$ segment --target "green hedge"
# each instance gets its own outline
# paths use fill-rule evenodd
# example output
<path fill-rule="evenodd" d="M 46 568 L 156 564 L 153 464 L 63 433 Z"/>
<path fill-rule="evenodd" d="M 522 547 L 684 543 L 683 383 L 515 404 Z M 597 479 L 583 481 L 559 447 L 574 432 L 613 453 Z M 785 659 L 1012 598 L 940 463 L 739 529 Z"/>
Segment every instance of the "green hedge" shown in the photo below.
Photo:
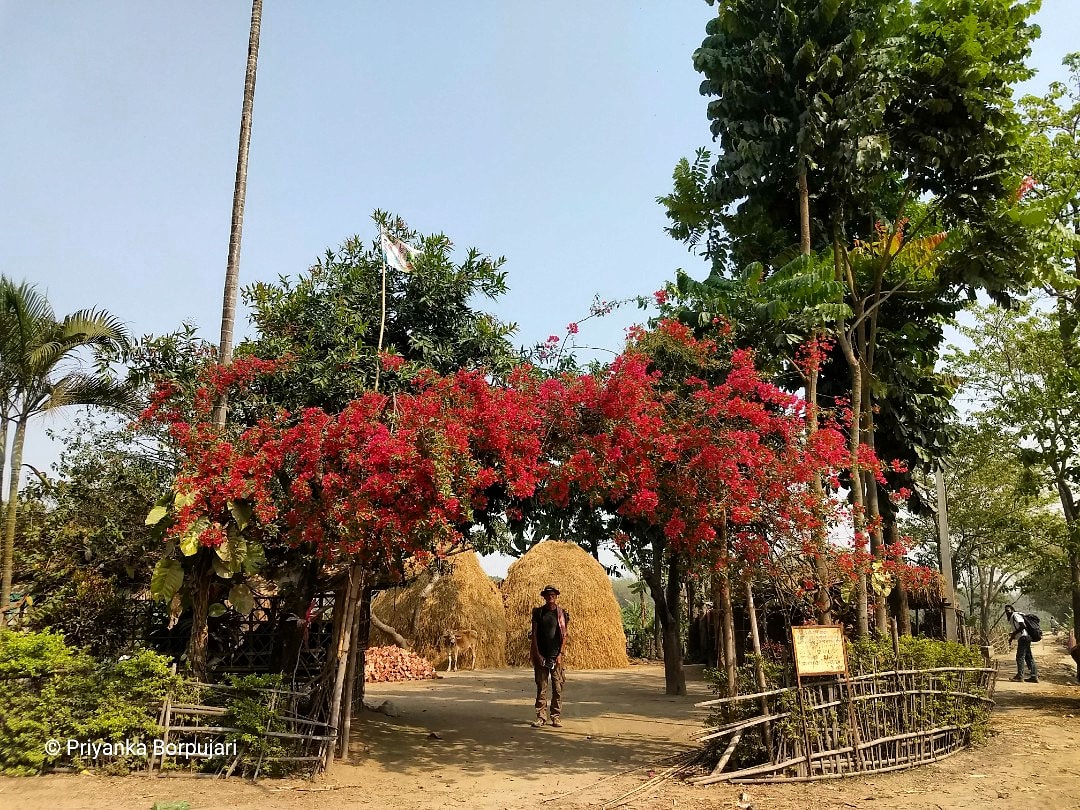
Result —
<path fill-rule="evenodd" d="M 61 765 L 80 769 L 100 764 L 66 753 L 67 739 L 91 742 L 149 741 L 161 734 L 156 722 L 166 691 L 179 685 L 179 679 L 170 673 L 170 659 L 143 649 L 116 661 L 98 662 L 84 652 L 68 646 L 60 634 L 46 631 L 37 633 L 0 632 L 0 772 L 11 774 L 32 774 Z M 108 769 L 121 772 L 146 764 L 144 758 L 111 758 Z M 56 756 L 46 753 L 46 742 L 57 739 L 65 748 Z"/>

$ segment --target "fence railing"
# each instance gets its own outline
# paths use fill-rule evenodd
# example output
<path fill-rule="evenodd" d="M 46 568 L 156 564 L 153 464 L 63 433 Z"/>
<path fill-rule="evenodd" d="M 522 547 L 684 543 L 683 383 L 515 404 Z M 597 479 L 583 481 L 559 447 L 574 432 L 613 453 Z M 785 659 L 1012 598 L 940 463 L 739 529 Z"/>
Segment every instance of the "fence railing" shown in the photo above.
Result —
<path fill-rule="evenodd" d="M 728 708 L 738 718 L 705 731 L 700 739 L 718 748 L 719 759 L 712 772 L 690 780 L 698 785 L 728 780 L 735 782 L 805 781 L 895 770 L 939 760 L 969 745 L 973 735 L 985 726 L 992 708 L 996 668 L 941 668 L 937 669 L 884 671 L 852 678 L 709 701 L 696 705 Z M 737 764 L 734 770 L 724 771 L 729 762 Z M 747 717 L 747 708 L 756 707 Z"/>
<path fill-rule="evenodd" d="M 237 773 L 256 779 L 260 774 L 303 773 L 313 775 L 319 771 L 326 758 L 327 749 L 335 739 L 334 727 L 304 716 L 302 709 L 309 697 L 307 693 L 278 689 L 239 688 L 227 685 L 186 682 L 181 690 L 182 700 L 171 694 L 164 701 L 159 719 L 162 755 L 150 757 L 149 770 L 153 773 L 175 768 L 190 760 L 185 753 L 192 750 L 222 752 L 216 759 L 218 773 L 226 778 Z M 239 713 L 236 707 L 239 700 L 246 701 L 244 714 L 249 718 L 249 727 L 243 728 L 229 724 Z M 251 716 L 260 718 L 257 729 L 250 726 Z"/>

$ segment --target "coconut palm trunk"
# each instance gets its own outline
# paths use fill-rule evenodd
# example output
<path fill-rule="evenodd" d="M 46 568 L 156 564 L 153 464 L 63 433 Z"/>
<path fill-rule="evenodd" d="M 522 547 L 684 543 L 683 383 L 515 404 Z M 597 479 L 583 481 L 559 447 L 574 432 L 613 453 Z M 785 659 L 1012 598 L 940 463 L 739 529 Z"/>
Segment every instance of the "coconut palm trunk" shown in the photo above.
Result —
<path fill-rule="evenodd" d="M 249 34 L 248 52 L 234 189 L 219 346 L 219 364 L 228 365 L 232 358 L 236 309 L 239 290 L 239 268 L 243 221 L 246 197 L 246 185 L 262 12 L 262 0 L 253 0 Z M 193 623 L 187 651 L 188 667 L 197 678 L 205 679 L 207 666 L 207 627 L 209 587 L 196 589 L 191 595 L 193 600 Z M 212 414 L 213 423 L 221 427 L 225 426 L 228 403 L 226 392 L 220 392 Z M 210 560 L 196 560 L 195 564 L 209 568 Z M 199 555 L 208 555 L 213 552 L 203 549 Z"/>
<path fill-rule="evenodd" d="M 219 346 L 219 361 L 223 366 L 231 362 L 234 337 L 235 318 L 239 287 L 239 269 L 243 222 L 246 198 L 246 185 L 260 34 L 261 30 L 262 0 L 253 0 L 249 34 L 248 56 L 247 61 L 232 210 Z M 215 424 L 224 425 L 227 411 L 227 399 L 223 394 L 215 408 L 213 419 Z"/>
<path fill-rule="evenodd" d="M 0 593 L 0 606 L 6 609 L 10 602 L 14 563 L 14 545 L 16 530 L 19 481 L 19 470 L 21 469 L 26 429 L 26 419 L 19 419 L 16 424 L 12 452 L 12 468 L 9 482 L 4 535 L 2 593 Z M 7 618 L 5 613 L 0 628 L 7 626 Z M 6 446 L 6 434 L 3 439 Z"/>

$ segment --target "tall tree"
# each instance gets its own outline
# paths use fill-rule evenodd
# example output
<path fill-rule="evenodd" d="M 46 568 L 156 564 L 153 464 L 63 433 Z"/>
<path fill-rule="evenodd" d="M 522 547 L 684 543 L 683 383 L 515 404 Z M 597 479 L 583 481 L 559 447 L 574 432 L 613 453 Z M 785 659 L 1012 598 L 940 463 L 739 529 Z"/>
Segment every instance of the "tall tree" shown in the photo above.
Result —
<path fill-rule="evenodd" d="M 722 0 L 693 61 L 703 75 L 702 94 L 713 97 L 707 110 L 722 151 L 702 184 L 686 172 L 668 209 L 674 236 L 709 234 L 705 249 L 724 273 L 753 260 L 775 268 L 799 236 L 804 251 L 808 229 L 813 247 L 832 251 L 836 281 L 845 285 L 852 315 L 833 330 L 848 367 L 852 411 L 851 452 L 854 480 L 854 529 L 858 539 L 873 525 L 878 490 L 867 473 L 859 472 L 860 447 L 874 445 L 875 354 L 882 310 L 896 294 L 981 286 L 1000 295 L 1022 287 L 1017 271 L 1025 259 L 1023 232 L 1004 215 L 1021 131 L 1011 100 L 1011 84 L 1031 74 L 1023 65 L 1034 30 L 1024 22 L 1038 4 L 1011 0 L 926 0 L 916 3 L 875 0 L 799 0 L 785 4 L 764 0 Z M 863 611 L 858 624 L 865 633 L 869 619 Z M 882 539 L 876 531 L 871 540 L 880 550 Z M 949 230 L 947 244 L 934 235 Z"/>
<path fill-rule="evenodd" d="M 229 365 L 232 359 L 236 308 L 239 291 L 239 270 L 249 153 L 262 12 L 262 0 L 253 0 L 249 31 L 249 39 L 230 228 L 230 233 L 224 289 L 219 347 L 219 363 L 223 366 Z M 209 593 L 213 576 L 211 561 L 207 555 L 199 555 L 195 562 L 196 570 L 196 582 L 193 594 L 194 616 L 187 654 L 189 666 L 197 678 L 205 679 L 208 636 Z M 228 405 L 227 396 L 223 394 L 214 407 L 213 423 L 222 427 L 226 424 Z"/>
<path fill-rule="evenodd" d="M 106 375 L 102 367 L 94 375 L 80 369 L 78 354 L 85 349 L 93 349 L 100 360 L 121 355 L 128 347 L 127 331 L 115 317 L 102 310 L 81 310 L 58 320 L 44 295 L 28 285 L 16 285 L 5 278 L 0 281 L 0 316 L 3 320 L 3 343 L 0 349 L 8 390 L 4 392 L 9 420 L 14 426 L 4 536 L 2 583 L 0 587 L 0 605 L 7 606 L 11 593 L 19 485 L 27 425 L 33 417 L 65 407 L 83 405 L 131 410 L 136 404 L 135 390 Z"/>
<path fill-rule="evenodd" d="M 1018 311 L 993 308 L 975 310 L 976 325 L 961 328 L 961 333 L 973 343 L 971 351 L 957 352 L 951 360 L 952 369 L 964 379 L 967 390 L 986 404 L 986 414 L 1014 444 L 1022 462 L 1046 477 L 1049 485 L 1057 494 L 1069 534 L 1066 541 L 1075 629 L 1080 637 L 1080 443 L 1080 394 L 1065 358 L 1056 313 L 1049 315 L 1024 308 Z"/>
<path fill-rule="evenodd" d="M 1063 570 L 1061 551 L 1066 532 L 1062 517 L 1048 508 L 1057 497 L 1037 484 L 1044 476 L 1034 476 L 1020 461 L 1014 436 L 986 414 L 976 414 L 974 421 L 958 428 L 959 436 L 944 464 L 950 539 L 953 545 L 953 573 L 967 599 L 967 614 L 986 644 L 1000 616 L 1006 594 L 1022 585 L 1035 568 L 1034 560 L 1056 561 Z M 916 541 L 917 553 L 933 564 L 937 561 L 937 525 L 930 513 L 904 523 Z M 935 487 L 932 478 L 924 476 L 920 484 L 927 489 Z"/>
<path fill-rule="evenodd" d="M 232 358 L 236 308 L 239 290 L 239 269 L 243 221 L 246 198 L 247 173 L 252 124 L 252 114 L 256 80 L 263 0 L 252 0 L 252 9 L 249 30 L 249 39 L 233 198 L 219 346 L 219 362 L 223 365 L 228 365 Z M 217 404 L 214 417 L 215 423 L 225 425 L 227 402 L 223 400 Z"/>

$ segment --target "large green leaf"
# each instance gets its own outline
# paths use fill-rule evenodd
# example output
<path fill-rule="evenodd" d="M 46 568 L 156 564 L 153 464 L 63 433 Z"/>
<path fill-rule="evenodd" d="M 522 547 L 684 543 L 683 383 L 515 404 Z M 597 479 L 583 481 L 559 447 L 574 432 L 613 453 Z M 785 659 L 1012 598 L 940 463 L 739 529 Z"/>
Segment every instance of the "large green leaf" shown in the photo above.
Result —
<path fill-rule="evenodd" d="M 231 588 L 228 596 L 228 600 L 232 607 L 240 613 L 246 616 L 251 613 L 254 606 L 254 599 L 250 589 L 246 584 L 238 583 Z"/>
<path fill-rule="evenodd" d="M 197 494 L 191 491 L 190 491 L 176 493 L 174 502 L 177 510 L 180 510 L 194 502 Z"/>
<path fill-rule="evenodd" d="M 192 556 L 197 553 L 199 546 L 198 538 L 209 525 L 209 519 L 202 517 L 195 521 L 184 534 L 181 538 L 179 545 L 181 552 L 186 556 Z"/>
<path fill-rule="evenodd" d="M 145 525 L 152 526 L 157 524 L 168 514 L 169 508 L 173 503 L 175 496 L 173 492 L 169 491 L 155 502 L 154 506 L 145 519 Z"/>
<path fill-rule="evenodd" d="M 229 563 L 233 569 L 237 571 L 247 554 L 247 541 L 235 525 L 229 525 L 227 532 L 227 540 L 215 548 L 216 556 L 224 562 Z"/>
<path fill-rule="evenodd" d="M 163 601 L 169 601 L 183 584 L 184 576 L 183 568 L 177 560 L 167 557 L 161 559 L 155 567 L 151 579 L 150 588 L 152 597 L 156 600 Z"/>
<path fill-rule="evenodd" d="M 243 558 L 241 567 L 244 574 L 252 574 L 257 572 L 266 562 L 265 552 L 263 548 L 260 544 L 252 542 L 247 545 L 247 552 Z"/>
<path fill-rule="evenodd" d="M 214 603 L 209 606 L 208 611 L 209 617 L 214 618 L 222 616 L 227 611 L 224 605 L 220 603 Z"/>
<path fill-rule="evenodd" d="M 153 526 L 160 522 L 168 513 L 168 507 L 161 505 L 155 505 L 148 514 L 145 520 L 145 525 L 149 526 Z"/>
<path fill-rule="evenodd" d="M 243 531 L 250 522 L 253 511 L 250 502 L 243 500 L 230 500 L 228 503 L 228 508 L 235 521 L 240 531 Z"/>
<path fill-rule="evenodd" d="M 213 569 L 216 575 L 224 579 L 229 579 L 239 571 L 231 561 L 227 562 L 223 561 L 214 555 L 212 562 Z"/>

